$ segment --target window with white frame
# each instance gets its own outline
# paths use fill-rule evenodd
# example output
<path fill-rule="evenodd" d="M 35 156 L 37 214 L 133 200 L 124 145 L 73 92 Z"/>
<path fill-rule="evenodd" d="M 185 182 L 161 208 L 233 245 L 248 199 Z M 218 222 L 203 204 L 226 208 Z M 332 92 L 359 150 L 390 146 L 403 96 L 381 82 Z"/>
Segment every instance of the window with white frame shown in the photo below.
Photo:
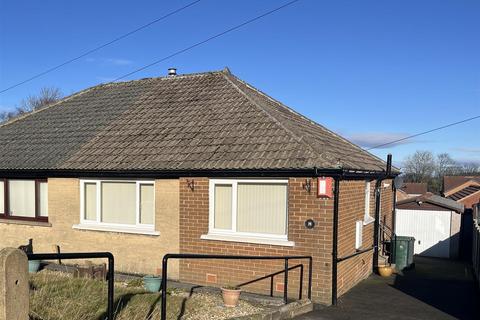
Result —
<path fill-rule="evenodd" d="M 288 180 L 262 180 L 240 179 L 210 179 L 210 208 L 209 235 L 221 235 L 247 239 L 257 238 L 265 238 L 281 240 L 287 240 Z"/>
<path fill-rule="evenodd" d="M 371 182 L 369 181 L 365 181 L 365 207 L 363 223 L 366 224 L 372 223 L 374 220 L 374 219 L 371 215 L 370 201 L 371 199 Z"/>
<path fill-rule="evenodd" d="M 108 180 L 82 180 L 80 184 L 81 192 L 81 224 L 75 227 L 88 229 L 133 232 L 137 231 L 140 233 L 154 231 L 155 208 L 154 203 L 154 181 Z"/>

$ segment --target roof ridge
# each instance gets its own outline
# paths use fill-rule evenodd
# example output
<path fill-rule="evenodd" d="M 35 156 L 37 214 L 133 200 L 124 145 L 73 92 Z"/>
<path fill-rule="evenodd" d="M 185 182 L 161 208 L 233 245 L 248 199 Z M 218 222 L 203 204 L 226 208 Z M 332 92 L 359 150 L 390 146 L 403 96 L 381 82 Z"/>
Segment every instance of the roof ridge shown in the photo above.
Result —
<path fill-rule="evenodd" d="M 288 111 L 298 116 L 314 125 L 319 127 L 327 133 L 334 137 L 338 138 L 347 143 L 355 148 L 360 152 L 368 155 L 377 159 L 384 163 L 384 160 L 371 153 L 338 134 L 327 128 L 321 124 L 311 119 L 310 119 L 298 112 L 284 104 L 280 101 L 275 99 L 262 91 L 232 74 L 236 79 L 248 87 L 266 98 L 271 101 L 279 105 L 284 108 Z"/>
<path fill-rule="evenodd" d="M 151 77 L 121 81 L 113 81 L 100 84 L 98 86 L 123 85 L 127 84 L 145 81 L 145 82 L 149 81 L 168 80 L 183 79 L 181 78 L 195 77 L 212 75 L 221 74 L 227 72 L 229 72 L 228 68 L 223 68 L 225 69 L 213 71 L 199 72 L 182 74 L 178 74 L 173 76 L 165 75 L 167 76 Z"/>
<path fill-rule="evenodd" d="M 262 107 L 253 99 L 245 92 L 234 83 L 229 77 L 233 77 L 237 80 L 240 80 L 240 82 L 245 83 L 233 74 L 227 69 L 228 73 L 225 71 L 223 75 L 228 82 L 232 84 L 232 86 L 250 101 L 254 105 L 264 113 L 276 123 L 280 127 L 284 130 L 297 141 L 304 144 L 313 154 L 317 154 L 316 150 L 301 137 L 300 137 L 289 129 L 284 126 L 278 119 L 267 111 Z"/>

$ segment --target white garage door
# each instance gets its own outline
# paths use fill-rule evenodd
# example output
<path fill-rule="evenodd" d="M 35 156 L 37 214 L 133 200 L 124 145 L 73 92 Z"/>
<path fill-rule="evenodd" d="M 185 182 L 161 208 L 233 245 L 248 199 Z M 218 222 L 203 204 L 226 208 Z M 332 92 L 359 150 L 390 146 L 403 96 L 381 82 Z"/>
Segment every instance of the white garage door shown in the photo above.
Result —
<path fill-rule="evenodd" d="M 451 211 L 410 210 L 400 209 L 396 209 L 396 234 L 400 236 L 411 236 L 415 238 L 414 253 L 427 256 L 448 258 L 450 251 L 450 235 Z"/>

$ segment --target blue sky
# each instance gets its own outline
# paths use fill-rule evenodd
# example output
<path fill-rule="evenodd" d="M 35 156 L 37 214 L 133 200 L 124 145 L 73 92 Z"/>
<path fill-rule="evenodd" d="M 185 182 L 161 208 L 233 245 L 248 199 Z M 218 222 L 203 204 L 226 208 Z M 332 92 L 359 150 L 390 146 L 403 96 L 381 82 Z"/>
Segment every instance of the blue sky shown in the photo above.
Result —
<path fill-rule="evenodd" d="M 352 140 L 367 147 L 480 114 L 480 1 L 447 0 L 439 1 L 324 1 L 302 0 L 293 5 L 243 28 L 127 78 L 132 79 L 165 75 L 168 67 L 173 66 L 181 73 L 201 72 L 229 67 L 233 73 L 305 115 Z M 187 4 L 193 0 L 163 1 L 0 1 L 0 89 L 7 87 Z M 66 94 L 113 79 L 271 9 L 288 1 L 237 1 L 203 0 L 188 9 L 87 57 L 22 86 L 0 94 L 0 110 L 12 108 L 23 98 L 45 86 L 57 86 Z M 447 152 L 460 161 L 480 161 L 480 119 L 373 152 L 384 159 L 391 152 L 397 162 L 417 149 L 430 150 L 436 153 Z"/>

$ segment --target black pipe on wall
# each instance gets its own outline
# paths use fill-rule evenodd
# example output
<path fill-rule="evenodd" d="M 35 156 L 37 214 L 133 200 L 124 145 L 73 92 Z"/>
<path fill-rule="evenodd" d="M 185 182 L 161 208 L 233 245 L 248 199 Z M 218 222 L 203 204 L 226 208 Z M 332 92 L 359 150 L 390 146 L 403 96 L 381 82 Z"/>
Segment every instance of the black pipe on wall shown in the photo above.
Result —
<path fill-rule="evenodd" d="M 333 232 L 332 255 L 332 305 L 337 305 L 337 293 L 338 263 L 338 223 L 339 219 L 338 214 L 339 216 L 339 190 L 340 192 L 339 183 L 340 182 L 339 178 L 335 178 L 334 183 L 334 198 L 333 221 Z"/>

